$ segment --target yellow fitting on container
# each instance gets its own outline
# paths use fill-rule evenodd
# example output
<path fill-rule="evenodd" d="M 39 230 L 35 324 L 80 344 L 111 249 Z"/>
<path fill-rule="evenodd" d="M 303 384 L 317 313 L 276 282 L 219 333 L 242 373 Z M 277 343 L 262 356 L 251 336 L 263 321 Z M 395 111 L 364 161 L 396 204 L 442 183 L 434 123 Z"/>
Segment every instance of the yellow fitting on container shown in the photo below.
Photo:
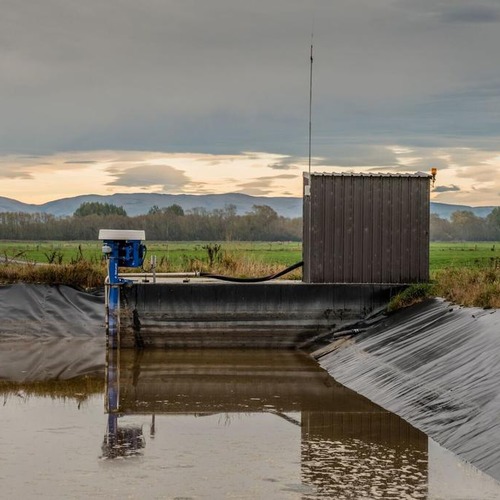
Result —
<path fill-rule="evenodd" d="M 436 179 L 437 172 L 437 168 L 433 168 L 435 167 L 431 168 L 432 182 L 432 187 L 434 187 Z"/>

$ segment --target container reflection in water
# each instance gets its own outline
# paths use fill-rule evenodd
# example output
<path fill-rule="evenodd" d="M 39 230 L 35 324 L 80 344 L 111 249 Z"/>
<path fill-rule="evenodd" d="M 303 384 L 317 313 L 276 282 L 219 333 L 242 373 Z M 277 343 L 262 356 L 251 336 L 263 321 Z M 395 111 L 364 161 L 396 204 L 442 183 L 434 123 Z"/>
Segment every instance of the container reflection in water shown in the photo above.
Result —
<path fill-rule="evenodd" d="M 224 481 L 230 492 L 237 494 L 238 482 L 253 494 L 279 494 L 292 498 L 316 498 L 320 496 L 340 498 L 400 498 L 406 495 L 412 498 L 425 498 L 427 493 L 427 437 L 396 416 L 384 410 L 335 382 L 305 354 L 291 351 L 208 350 L 142 351 L 116 351 L 108 353 L 107 386 L 108 427 L 102 454 L 109 458 L 143 453 L 146 461 L 148 452 L 142 428 L 149 421 L 152 435 L 156 431 L 157 438 L 148 442 L 153 454 L 158 454 L 160 436 L 167 436 L 166 467 L 179 467 L 174 458 L 182 462 L 182 468 L 199 470 L 215 488 L 217 482 Z M 205 484 L 197 493 L 204 492 Z"/>

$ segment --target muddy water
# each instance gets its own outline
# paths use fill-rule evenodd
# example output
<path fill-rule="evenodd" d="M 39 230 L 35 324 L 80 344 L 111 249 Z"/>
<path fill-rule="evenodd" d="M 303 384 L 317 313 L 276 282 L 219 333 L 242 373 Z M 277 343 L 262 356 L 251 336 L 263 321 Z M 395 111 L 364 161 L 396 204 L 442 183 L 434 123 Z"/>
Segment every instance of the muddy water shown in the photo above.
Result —
<path fill-rule="evenodd" d="M 107 369 L 85 377 L 66 380 L 0 385 L 2 392 L 0 443 L 0 498 L 174 498 L 299 499 L 334 498 L 364 499 L 385 498 L 483 499 L 500 497 L 500 486 L 495 481 L 463 463 L 402 420 L 335 382 L 305 354 L 285 351 L 178 350 L 173 351 L 109 353 Z"/>

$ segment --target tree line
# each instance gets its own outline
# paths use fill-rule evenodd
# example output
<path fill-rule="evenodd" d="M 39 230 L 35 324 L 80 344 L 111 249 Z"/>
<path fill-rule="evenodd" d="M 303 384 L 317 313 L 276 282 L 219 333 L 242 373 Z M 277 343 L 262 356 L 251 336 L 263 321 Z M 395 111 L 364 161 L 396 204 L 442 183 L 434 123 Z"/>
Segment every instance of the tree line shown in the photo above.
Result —
<path fill-rule="evenodd" d="M 164 208 L 152 207 L 146 215 L 128 216 L 122 208 L 118 211 L 110 204 L 92 203 L 94 209 L 89 212 L 90 206 L 80 206 L 72 216 L 60 217 L 44 213 L 0 212 L 0 239 L 15 240 L 57 240 L 61 241 L 80 240 L 96 240 L 100 229 L 144 229 L 148 240 L 173 241 L 300 241 L 302 237 L 302 218 L 287 218 L 278 215 L 275 210 L 266 205 L 254 205 L 252 210 L 244 215 L 238 215 L 234 205 L 227 205 L 224 209 L 206 210 L 202 208 L 196 208 L 185 212 L 178 204 Z"/>
<path fill-rule="evenodd" d="M 154 206 L 149 210 L 148 214 L 130 217 L 123 208 L 107 204 L 93 202 L 82 204 L 72 216 L 60 217 L 43 213 L 5 212 L 0 214 L 0 239 L 13 240 L 57 240 L 61 241 L 97 239 L 99 229 L 145 229 L 148 240 L 175 241 L 300 241 L 302 237 L 302 219 L 279 216 L 274 209 L 266 205 L 255 205 L 249 213 L 238 216 L 235 205 L 228 205 L 223 209 L 208 211 L 202 208 L 193 209 L 185 212 L 180 206 L 175 204 L 165 208 Z M 486 218 L 479 217 L 468 211 L 455 211 L 449 220 L 432 213 L 430 219 L 430 241 L 500 241 L 500 207 L 496 207 Z"/>
<path fill-rule="evenodd" d="M 431 241 L 500 241 L 500 207 L 496 207 L 488 216 L 484 218 L 476 216 L 472 211 L 456 211 L 452 213 L 449 220 L 440 217 L 435 214 L 431 214 L 430 221 L 430 237 Z"/>

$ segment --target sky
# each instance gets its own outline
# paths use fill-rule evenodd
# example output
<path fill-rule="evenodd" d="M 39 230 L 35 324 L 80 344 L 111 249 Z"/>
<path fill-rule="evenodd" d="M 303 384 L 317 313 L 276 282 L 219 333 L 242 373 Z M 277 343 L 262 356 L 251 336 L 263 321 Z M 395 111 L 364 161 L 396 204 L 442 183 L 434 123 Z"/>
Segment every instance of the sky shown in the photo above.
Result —
<path fill-rule="evenodd" d="M 309 168 L 310 47 L 313 43 L 311 169 L 318 172 L 417 172 L 438 168 L 437 182 L 431 194 L 433 201 L 476 206 L 500 204 L 500 1 L 494 0 L 165 0 L 0 0 L 0 195 L 35 204 L 77 195 L 150 192 L 200 194 L 237 192 L 262 196 L 302 196 L 302 172 Z"/>

